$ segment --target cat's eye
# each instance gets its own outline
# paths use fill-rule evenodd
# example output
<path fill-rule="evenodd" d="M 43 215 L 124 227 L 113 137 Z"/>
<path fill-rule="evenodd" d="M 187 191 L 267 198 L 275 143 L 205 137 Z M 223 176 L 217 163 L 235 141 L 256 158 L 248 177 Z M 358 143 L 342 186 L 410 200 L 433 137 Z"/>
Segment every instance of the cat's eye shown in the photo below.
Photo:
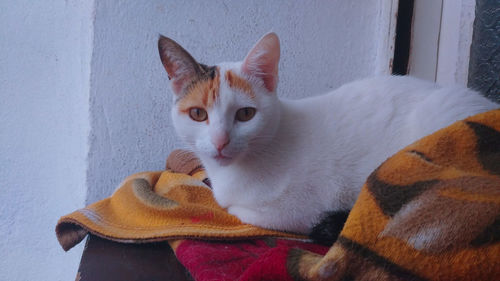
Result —
<path fill-rule="evenodd" d="M 207 120 L 208 116 L 207 112 L 204 109 L 200 108 L 191 108 L 189 112 L 189 115 L 191 119 L 198 122 L 202 122 L 206 120 Z"/>
<path fill-rule="evenodd" d="M 245 122 L 251 120 L 254 116 L 256 112 L 256 109 L 251 107 L 246 107 L 244 108 L 240 108 L 236 113 L 236 117 L 235 115 L 236 120 L 243 122 Z"/>

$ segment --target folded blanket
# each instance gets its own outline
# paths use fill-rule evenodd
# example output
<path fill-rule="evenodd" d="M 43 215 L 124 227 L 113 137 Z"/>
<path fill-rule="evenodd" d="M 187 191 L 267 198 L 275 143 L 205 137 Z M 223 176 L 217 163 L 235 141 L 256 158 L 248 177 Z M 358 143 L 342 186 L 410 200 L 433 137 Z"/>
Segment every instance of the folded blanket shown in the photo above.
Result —
<path fill-rule="evenodd" d="M 237 218 L 229 214 L 217 204 L 211 193 L 210 184 L 200 163 L 191 152 L 176 150 L 171 153 L 167 161 L 166 171 L 140 173 L 128 177 L 114 193 L 111 197 L 95 203 L 61 218 L 56 227 L 56 235 L 63 249 L 68 250 L 78 243 L 90 232 L 98 236 L 115 241 L 129 243 L 137 243 L 168 240 L 182 264 L 187 268 L 196 280 L 257 280 L 256 276 L 266 277 L 273 276 L 272 280 L 291 280 L 287 271 L 286 258 L 288 251 L 297 248 L 324 255 L 329 248 L 302 241 L 305 237 L 300 235 L 263 229 L 243 223 Z M 190 240 L 194 238 L 206 240 Z"/>
<path fill-rule="evenodd" d="M 66 251 L 83 239 L 87 232 L 120 242 L 142 242 L 168 239 L 178 258 L 196 280 L 495 280 L 500 274 L 500 109 L 474 116 L 435 133 L 407 147 L 390 158 L 370 175 L 336 243 L 330 248 L 296 240 L 303 237 L 293 234 L 267 230 L 244 224 L 218 206 L 212 196 L 208 181 L 202 167 L 193 155 L 178 151 L 171 154 L 167 163 L 167 171 L 137 174 L 128 178 L 111 197 L 61 218 L 56 227 L 57 238 Z"/>
<path fill-rule="evenodd" d="M 259 228 L 248 224 L 244 224 L 236 217 L 228 213 L 218 205 L 213 197 L 206 175 L 199 162 L 191 153 L 184 151 L 174 151 L 167 160 L 167 171 L 137 173 L 128 177 L 115 192 L 112 196 L 83 208 L 61 218 L 56 227 L 57 238 L 62 246 L 66 251 L 78 243 L 90 232 L 101 237 L 120 242 L 148 242 L 179 238 L 232 239 L 244 239 L 262 237 L 274 237 L 303 238 L 303 236 Z"/>

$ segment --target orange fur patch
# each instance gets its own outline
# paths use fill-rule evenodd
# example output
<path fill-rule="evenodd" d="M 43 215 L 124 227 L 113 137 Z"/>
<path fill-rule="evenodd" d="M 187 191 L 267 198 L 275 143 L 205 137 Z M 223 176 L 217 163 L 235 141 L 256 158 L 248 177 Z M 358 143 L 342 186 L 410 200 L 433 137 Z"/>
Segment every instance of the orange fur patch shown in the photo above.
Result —
<path fill-rule="evenodd" d="M 255 99 L 255 95 L 251 86 L 249 82 L 245 79 L 232 72 L 233 71 L 229 70 L 225 73 L 225 78 L 228 83 L 230 88 L 237 89 L 241 91 L 252 99 Z"/>
<path fill-rule="evenodd" d="M 217 69 L 216 73 L 213 79 L 202 80 L 197 82 L 192 86 L 188 90 L 187 94 L 182 98 L 178 101 L 178 105 L 179 111 L 188 114 L 190 109 L 196 107 L 200 108 L 205 109 L 211 108 L 218 98 L 220 85 L 219 70 Z"/>

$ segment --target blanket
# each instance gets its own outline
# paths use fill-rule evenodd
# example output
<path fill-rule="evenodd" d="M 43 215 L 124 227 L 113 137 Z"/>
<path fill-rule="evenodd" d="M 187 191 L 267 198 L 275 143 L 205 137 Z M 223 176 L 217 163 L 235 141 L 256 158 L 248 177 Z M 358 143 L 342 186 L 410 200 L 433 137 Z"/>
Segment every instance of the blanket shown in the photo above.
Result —
<path fill-rule="evenodd" d="M 500 273 L 500 110 L 495 110 L 468 118 L 436 132 L 408 146 L 388 159 L 369 176 L 337 240 L 324 257 L 304 252 L 298 258 L 302 279 L 319 280 L 498 280 Z"/>
<path fill-rule="evenodd" d="M 388 159 L 369 176 L 336 242 L 330 247 L 312 244 L 299 235 L 263 229 L 243 223 L 218 206 L 211 194 L 209 181 L 197 159 L 192 154 L 176 151 L 168 158 L 166 171 L 139 174 L 129 177 L 111 197 L 61 218 L 56 227 L 56 234 L 63 248 L 67 250 L 82 240 L 88 232 L 120 242 L 138 242 L 168 240 L 179 260 L 196 280 L 495 280 L 500 274 L 500 110 L 495 110 L 468 118 L 415 142 Z"/>
<path fill-rule="evenodd" d="M 171 153 L 167 161 L 167 169 L 163 171 L 138 173 L 128 177 L 110 197 L 97 202 L 63 217 L 58 222 L 56 228 L 57 237 L 63 249 L 68 250 L 78 243 L 90 232 L 98 236 L 115 241 L 136 243 L 151 242 L 177 238 L 230 239 L 243 239 L 263 237 L 284 237 L 300 239 L 306 238 L 300 235 L 269 230 L 242 223 L 238 218 L 228 213 L 216 203 L 211 191 L 210 184 L 203 169 L 197 158 L 190 152 L 177 150 Z"/>

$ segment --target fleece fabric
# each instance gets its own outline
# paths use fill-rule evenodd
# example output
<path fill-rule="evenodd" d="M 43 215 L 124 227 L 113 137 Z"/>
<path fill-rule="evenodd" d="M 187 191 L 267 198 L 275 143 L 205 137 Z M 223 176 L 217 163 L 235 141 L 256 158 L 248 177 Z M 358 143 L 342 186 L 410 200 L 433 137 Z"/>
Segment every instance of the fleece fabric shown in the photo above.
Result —
<path fill-rule="evenodd" d="M 388 159 L 369 176 L 337 240 L 326 255 L 301 272 L 303 279 L 310 280 L 498 280 L 500 273 L 500 109 L 467 118 L 436 132 L 410 145 Z M 315 256 L 303 251 L 299 259 Z"/>
<path fill-rule="evenodd" d="M 110 197 L 83 208 L 61 218 L 56 227 L 57 237 L 64 250 L 68 250 L 79 242 L 90 232 L 101 237 L 120 242 L 135 243 L 148 242 L 179 238 L 220 239 L 244 239 L 262 237 L 272 237 L 305 238 L 300 235 L 269 230 L 243 223 L 236 217 L 230 214 L 216 203 L 211 191 L 210 184 L 202 167 L 197 158 L 190 152 L 177 150 L 171 153 L 167 161 L 167 171 L 137 173 L 128 177 Z"/>
<path fill-rule="evenodd" d="M 500 110 L 495 110 L 465 119 L 411 144 L 387 160 L 369 176 L 336 242 L 329 248 L 304 241 L 300 235 L 263 229 L 243 223 L 217 205 L 211 193 L 210 184 L 198 160 L 190 153 L 175 150 L 167 160 L 167 171 L 136 174 L 128 178 L 112 196 L 61 218 L 56 227 L 56 235 L 66 251 L 81 241 L 88 232 L 116 241 L 134 243 L 163 240 L 168 240 L 180 261 L 196 280 L 497 280 L 500 275 Z"/>

